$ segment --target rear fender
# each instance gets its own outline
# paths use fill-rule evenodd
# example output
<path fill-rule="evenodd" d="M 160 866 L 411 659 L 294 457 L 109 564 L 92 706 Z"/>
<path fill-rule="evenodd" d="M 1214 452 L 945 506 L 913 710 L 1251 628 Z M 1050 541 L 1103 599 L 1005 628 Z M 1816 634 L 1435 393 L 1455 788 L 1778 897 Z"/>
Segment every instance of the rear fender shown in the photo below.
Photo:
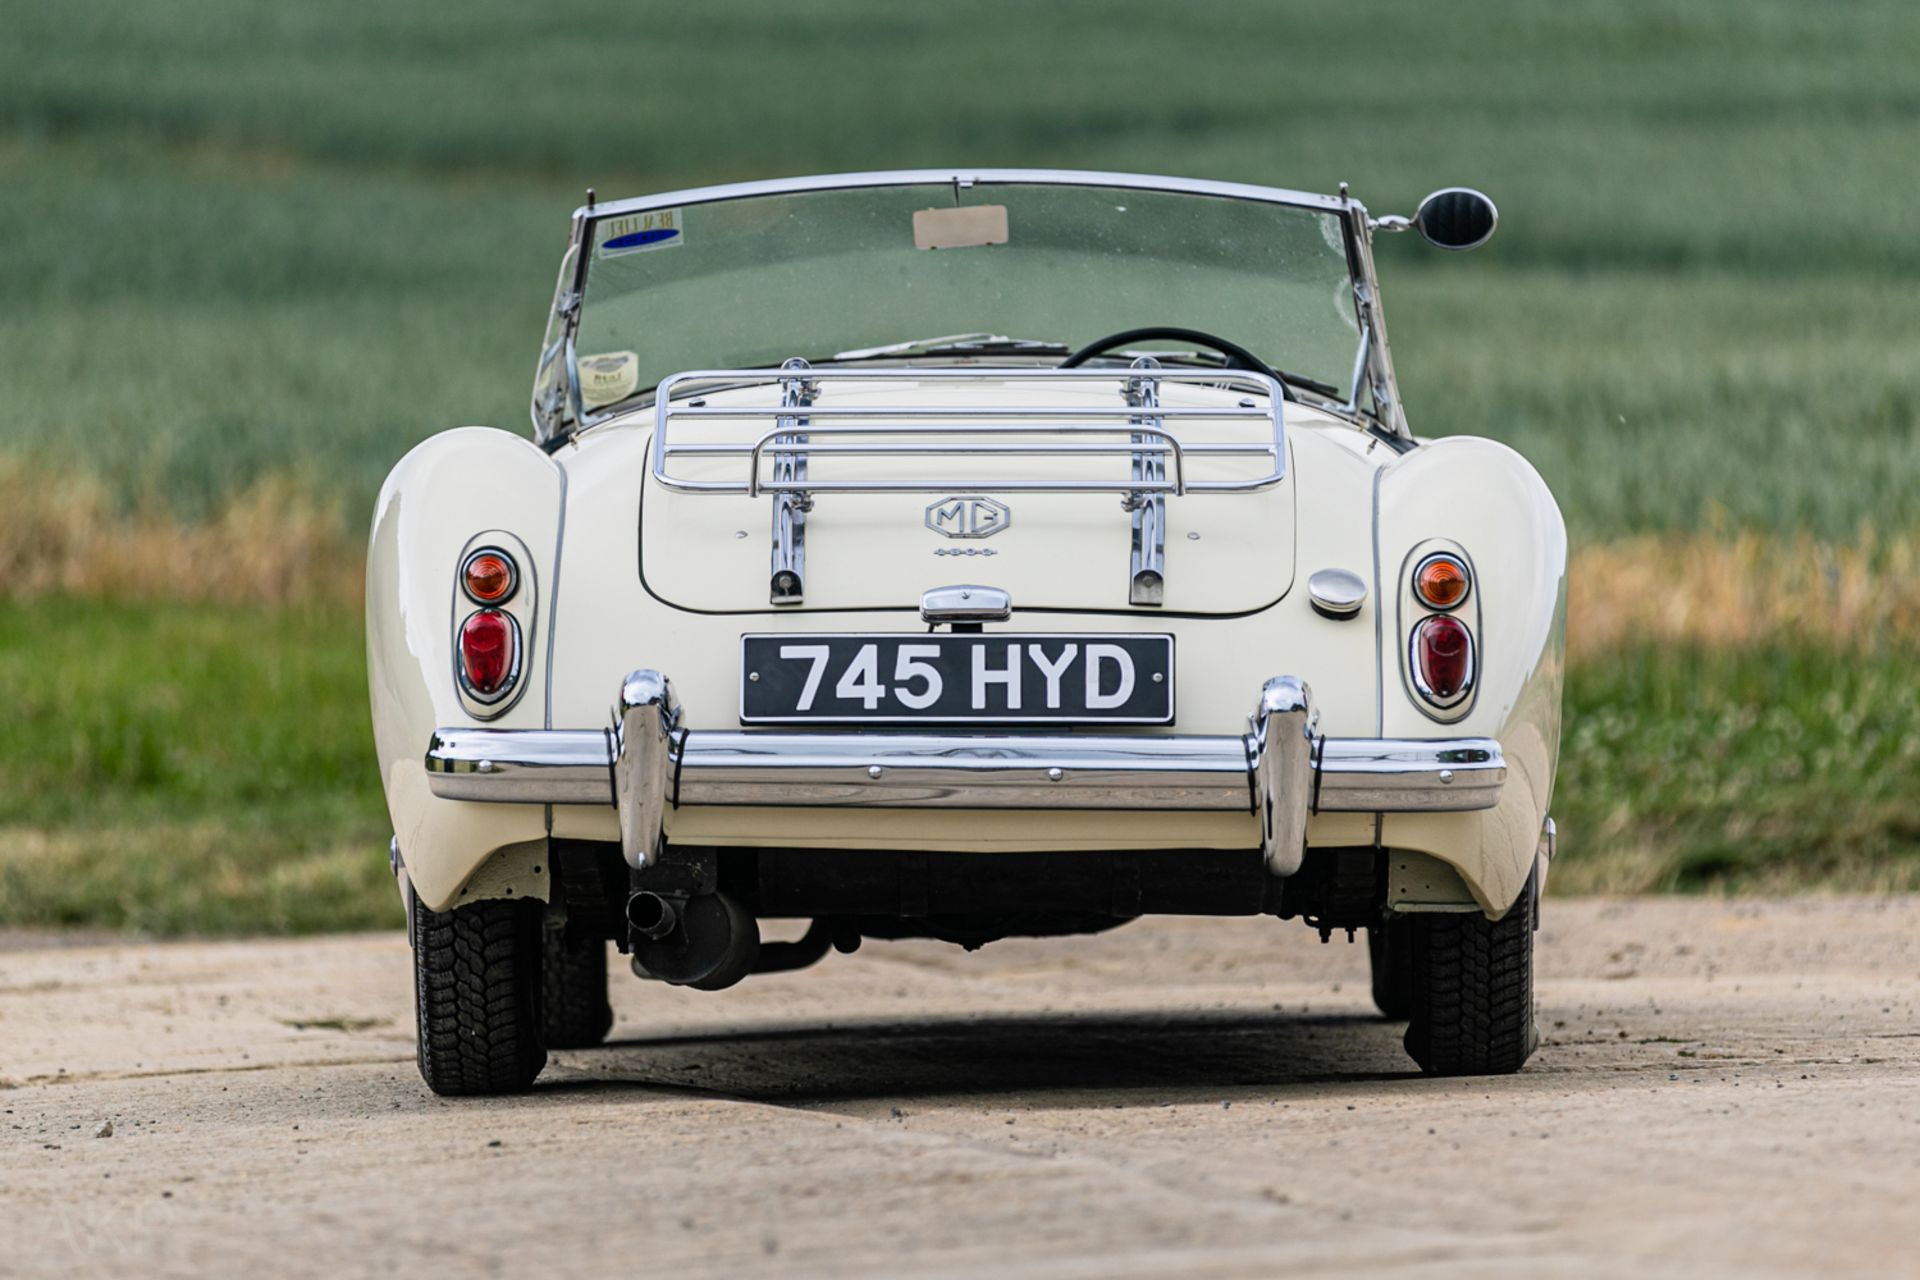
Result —
<path fill-rule="evenodd" d="M 548 456 L 521 437 L 491 428 L 465 427 L 434 435 L 409 452 L 390 472 L 377 501 L 370 535 L 366 582 L 367 660 L 375 745 L 393 827 L 408 878 L 421 904 L 438 911 L 474 897 L 546 896 L 547 809 L 539 805 L 496 805 L 441 799 L 430 794 L 422 764 L 430 736 L 438 726 L 483 724 L 500 728 L 548 727 L 548 655 L 565 495 L 565 474 Z M 512 610 L 522 625 L 522 685 L 510 708 L 493 720 L 479 720 L 463 699 L 455 678 L 454 628 L 472 607 L 458 592 L 456 577 L 462 555 L 479 535 L 499 531 L 513 536 L 499 541 L 528 556 Z"/>
<path fill-rule="evenodd" d="M 1509 770 L 1499 806 L 1480 813 L 1383 815 L 1381 839 L 1385 847 L 1430 853 L 1457 869 L 1486 913 L 1498 917 L 1516 900 L 1534 870 L 1557 768 L 1563 676 L 1567 544 L 1563 519 L 1546 485 L 1525 458 L 1503 444 L 1475 437 L 1451 437 L 1425 444 L 1377 473 L 1375 502 L 1381 627 L 1381 736 L 1489 736 L 1501 742 Z M 1437 540 L 1453 543 L 1470 558 L 1474 580 L 1471 597 L 1458 611 L 1474 632 L 1479 667 L 1472 703 L 1463 718 L 1437 723 L 1413 689 L 1406 675 L 1409 635 L 1417 617 L 1407 580 L 1416 552 Z"/>

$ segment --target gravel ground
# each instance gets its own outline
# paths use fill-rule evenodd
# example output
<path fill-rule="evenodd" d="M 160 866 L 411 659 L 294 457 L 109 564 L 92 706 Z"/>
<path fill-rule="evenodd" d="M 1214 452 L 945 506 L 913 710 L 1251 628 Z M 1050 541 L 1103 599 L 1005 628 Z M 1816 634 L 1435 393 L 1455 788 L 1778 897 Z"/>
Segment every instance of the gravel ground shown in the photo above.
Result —
<path fill-rule="evenodd" d="M 1910 1275 L 1920 1252 L 1920 899 L 1550 901 L 1540 937 L 1542 1048 L 1526 1073 L 1501 1080 L 1429 1081 L 1410 1073 L 1397 1027 L 1371 1015 L 1364 949 L 1274 921 L 1153 920 L 1092 939 L 999 943 L 973 955 L 935 943 L 871 943 L 858 954 L 709 996 L 616 978 L 614 1045 L 555 1056 L 538 1089 L 519 1099 L 444 1102 L 424 1091 L 412 1064 L 409 962 L 399 936 L 228 943 L 0 947 L 0 1275 L 484 1273 L 872 1274 L 1064 1276 L 1266 1275 L 1295 1269 L 1419 1275 Z"/>

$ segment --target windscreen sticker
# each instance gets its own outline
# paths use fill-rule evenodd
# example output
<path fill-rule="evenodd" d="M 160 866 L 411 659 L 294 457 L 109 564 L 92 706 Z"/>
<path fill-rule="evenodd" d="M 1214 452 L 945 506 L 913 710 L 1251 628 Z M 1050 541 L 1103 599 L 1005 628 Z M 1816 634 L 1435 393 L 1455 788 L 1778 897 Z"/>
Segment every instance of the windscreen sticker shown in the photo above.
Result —
<path fill-rule="evenodd" d="M 979 205 L 926 209 L 913 212 L 912 223 L 915 245 L 920 251 L 1005 244 L 1009 239 L 1007 207 L 1003 205 Z"/>
<path fill-rule="evenodd" d="M 624 351 L 584 356 L 578 359 L 581 399 L 584 407 L 593 408 L 612 403 L 631 395 L 637 387 L 639 366 L 637 352 Z"/>
<path fill-rule="evenodd" d="M 675 246 L 684 240 L 684 228 L 680 209 L 662 209 L 607 219 L 602 225 L 598 255 L 602 259 Z"/>

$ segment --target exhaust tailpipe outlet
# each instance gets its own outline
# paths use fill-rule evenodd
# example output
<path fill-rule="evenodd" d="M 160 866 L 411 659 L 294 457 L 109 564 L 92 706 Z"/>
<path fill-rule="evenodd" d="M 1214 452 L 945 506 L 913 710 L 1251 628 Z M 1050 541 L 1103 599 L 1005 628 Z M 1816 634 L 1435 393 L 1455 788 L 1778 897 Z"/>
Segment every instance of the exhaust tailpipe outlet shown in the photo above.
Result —
<path fill-rule="evenodd" d="M 687 899 L 676 915 L 676 923 L 660 934 L 649 933 L 642 923 L 657 924 L 653 907 L 639 900 L 651 897 L 672 909 L 665 899 L 644 891 L 629 898 L 628 917 L 636 932 L 632 964 L 637 975 L 703 990 L 718 990 L 735 984 L 753 970 L 761 947 L 757 920 L 729 896 L 715 892 Z"/>
<path fill-rule="evenodd" d="M 671 901 L 654 892 L 640 891 L 632 894 L 627 901 L 625 912 L 628 925 L 634 934 L 648 939 L 659 940 L 668 937 L 679 924 L 680 912 Z"/>

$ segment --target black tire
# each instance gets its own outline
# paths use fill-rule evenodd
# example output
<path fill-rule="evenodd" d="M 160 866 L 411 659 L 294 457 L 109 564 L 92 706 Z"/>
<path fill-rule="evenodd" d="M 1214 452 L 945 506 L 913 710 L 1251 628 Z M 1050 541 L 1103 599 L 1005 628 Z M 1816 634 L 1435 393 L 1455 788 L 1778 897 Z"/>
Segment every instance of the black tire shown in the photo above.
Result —
<path fill-rule="evenodd" d="M 1493 1075 L 1519 1071 L 1537 1044 L 1533 981 L 1534 902 L 1531 884 L 1501 921 L 1490 921 L 1478 913 L 1413 915 L 1406 922 L 1411 964 L 1410 1021 L 1404 1042 L 1407 1051 L 1426 1074 L 1438 1076 Z"/>
<path fill-rule="evenodd" d="M 416 986 L 419 1069 L 429 1088 L 440 1095 L 482 1095 L 518 1092 L 529 1087 L 546 1062 L 542 1034 L 542 902 L 492 900 L 472 903 L 441 914 L 415 904 L 412 934 Z"/>
<path fill-rule="evenodd" d="M 544 993 L 544 1042 L 549 1049 L 578 1049 L 598 1046 L 605 1040 L 614 1020 L 608 997 L 607 943 L 601 938 L 580 935 L 565 929 L 545 929 L 542 974 Z"/>
<path fill-rule="evenodd" d="M 1395 1021 L 1409 1021 L 1412 1005 L 1412 977 L 1411 946 L 1407 921 L 1395 920 L 1368 928 L 1368 948 L 1371 970 L 1373 1000 L 1383 1017 Z"/>

